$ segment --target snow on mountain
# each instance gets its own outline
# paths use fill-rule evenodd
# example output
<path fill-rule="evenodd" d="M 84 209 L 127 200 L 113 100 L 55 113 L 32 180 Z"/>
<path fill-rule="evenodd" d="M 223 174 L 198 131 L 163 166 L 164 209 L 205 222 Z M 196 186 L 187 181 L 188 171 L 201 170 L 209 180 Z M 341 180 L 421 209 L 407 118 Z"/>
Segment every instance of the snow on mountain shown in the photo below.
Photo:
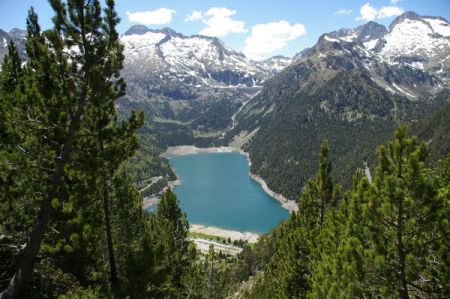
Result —
<path fill-rule="evenodd" d="M 388 31 L 384 26 L 372 21 L 369 22 L 354 29 L 341 29 L 337 31 L 327 34 L 329 36 L 339 39 L 343 41 L 350 42 L 358 41 L 364 43 L 370 42 L 378 39 L 384 36 Z"/>
<path fill-rule="evenodd" d="M 274 57 L 264 60 L 255 62 L 255 63 L 259 68 L 264 70 L 270 74 L 272 76 L 280 72 L 285 68 L 291 63 L 293 59 L 283 56 L 274 56 Z"/>
<path fill-rule="evenodd" d="M 384 57 L 391 60 L 391 63 L 397 63 L 400 57 L 408 56 L 413 58 L 417 57 L 416 61 L 420 60 L 432 63 L 433 58 L 449 53 L 450 43 L 450 25 L 446 20 L 422 17 L 409 13 L 401 17 L 391 25 L 389 33 L 384 37 L 383 46 L 379 53 Z"/>
<path fill-rule="evenodd" d="M 424 20 L 430 24 L 435 33 L 437 33 L 445 37 L 449 37 L 450 35 L 450 28 L 449 24 L 446 20 L 441 18 L 437 18 L 425 17 Z"/>
<path fill-rule="evenodd" d="M 394 20 L 388 28 L 374 22 L 370 22 L 354 29 L 343 29 L 323 35 L 315 47 L 313 53 L 322 59 L 330 61 L 330 57 L 347 56 L 347 61 L 354 65 L 363 67 L 370 75 L 375 82 L 390 92 L 401 94 L 411 99 L 435 93 L 450 86 L 450 23 L 444 19 L 437 17 L 423 17 L 411 12 L 406 12 Z"/>
<path fill-rule="evenodd" d="M 241 53 L 236 52 L 225 45 L 218 39 L 199 35 L 185 36 L 167 28 L 160 30 L 152 30 L 141 25 L 130 28 L 121 38 L 125 46 L 125 66 L 124 75 L 138 72 L 142 75 L 158 75 L 161 79 L 174 81 L 193 86 L 226 87 L 254 87 L 261 86 L 264 81 L 290 64 L 291 59 L 284 57 L 275 57 L 259 63 L 248 59 Z"/>
<path fill-rule="evenodd" d="M 378 42 L 375 51 L 379 52 L 379 56 L 391 65 L 407 65 L 414 69 L 427 72 L 438 78 L 441 82 L 437 83 L 448 87 L 450 84 L 450 23 L 444 19 L 435 17 L 422 17 L 412 12 L 408 12 L 395 19 L 389 28 L 389 32 Z"/>
<path fill-rule="evenodd" d="M 27 31 L 23 30 L 17 28 L 15 28 L 9 31 L 9 36 L 13 38 L 14 39 L 18 40 L 22 40 L 26 39 L 26 32 Z"/>
<path fill-rule="evenodd" d="M 12 39 L 15 43 L 17 48 L 22 59 L 25 59 L 25 43 L 26 31 L 19 29 L 15 28 L 10 31 L 6 32 L 0 29 L 0 62 L 2 61 L 4 56 L 8 51 L 7 46 L 8 48 L 8 42 Z"/>
<path fill-rule="evenodd" d="M 335 64 L 344 63 L 342 59 L 346 57 L 348 63 L 345 67 L 360 65 L 368 71 L 372 79 L 387 90 L 414 98 L 439 91 L 450 86 L 450 23 L 441 17 L 420 16 L 412 12 L 406 12 L 394 20 L 388 28 L 372 21 L 353 29 L 343 29 L 323 35 L 312 49 L 306 49 L 298 54 L 292 59 L 279 55 L 263 61 L 252 61 L 243 54 L 229 48 L 218 39 L 199 35 L 185 36 L 168 28 L 153 30 L 141 25 L 132 26 L 121 38 L 125 48 L 125 60 L 123 74 L 131 88 L 142 86 L 140 94 L 154 90 L 147 86 L 170 86 L 170 90 L 182 88 L 259 88 L 267 79 L 272 77 L 292 63 L 297 63 L 313 55 L 327 62 L 328 67 L 339 67 Z M 7 41 L 14 40 L 18 46 L 22 58 L 26 59 L 24 50 L 25 30 L 14 29 L 9 32 L 0 31 L 0 61 L 7 51 Z"/>

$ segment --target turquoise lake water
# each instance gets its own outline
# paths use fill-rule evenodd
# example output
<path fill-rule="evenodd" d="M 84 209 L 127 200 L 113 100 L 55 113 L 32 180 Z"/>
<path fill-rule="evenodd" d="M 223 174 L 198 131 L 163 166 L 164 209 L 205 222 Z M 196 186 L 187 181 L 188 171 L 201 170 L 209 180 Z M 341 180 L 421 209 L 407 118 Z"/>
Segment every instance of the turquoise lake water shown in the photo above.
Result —
<path fill-rule="evenodd" d="M 251 179 L 248 174 L 249 170 L 248 162 L 246 157 L 237 153 L 209 153 L 207 154 L 196 154 L 181 156 L 174 156 L 169 159 L 171 163 L 182 182 L 181 186 L 176 186 L 174 190 L 180 202 L 180 206 L 187 216 L 190 223 L 214 226 L 227 229 L 264 233 L 268 232 L 282 220 L 289 216 L 288 211 L 282 208 L 280 203 L 265 193 L 260 184 Z"/>

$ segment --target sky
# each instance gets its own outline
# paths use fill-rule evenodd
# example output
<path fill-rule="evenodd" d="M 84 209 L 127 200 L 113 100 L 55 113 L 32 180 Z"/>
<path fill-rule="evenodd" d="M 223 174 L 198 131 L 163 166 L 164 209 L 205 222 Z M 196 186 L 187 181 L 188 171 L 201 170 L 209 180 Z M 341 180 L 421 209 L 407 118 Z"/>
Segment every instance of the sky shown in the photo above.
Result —
<path fill-rule="evenodd" d="M 218 37 L 230 47 L 245 54 L 252 59 L 258 60 L 278 55 L 282 55 L 291 57 L 305 48 L 313 46 L 322 34 L 343 28 L 354 28 L 369 21 L 375 21 L 388 27 L 395 17 L 406 11 L 414 11 L 420 15 L 440 16 L 450 20 L 450 0 L 373 0 L 351 1 L 327 0 L 206 0 L 116 0 L 116 9 L 121 19 L 118 30 L 122 35 L 131 25 L 142 24 L 153 29 L 168 27 L 185 35 L 199 34 Z M 51 19 L 54 14 L 47 0 L 0 0 L 0 29 L 8 31 L 14 28 L 25 29 L 27 11 L 32 5 L 38 14 L 41 27 L 47 29 L 52 27 Z"/>

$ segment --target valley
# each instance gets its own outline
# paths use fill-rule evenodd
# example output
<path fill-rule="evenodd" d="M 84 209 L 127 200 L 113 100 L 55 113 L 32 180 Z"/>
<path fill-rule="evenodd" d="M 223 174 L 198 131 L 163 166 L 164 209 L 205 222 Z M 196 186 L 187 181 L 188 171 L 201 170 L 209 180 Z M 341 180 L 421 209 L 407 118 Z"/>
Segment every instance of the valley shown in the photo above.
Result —
<path fill-rule="evenodd" d="M 42 28 L 34 8 L 29 9 L 25 29 L 0 30 L 0 298 L 352 298 L 444 298 L 450 291 L 448 220 L 450 216 L 450 23 L 442 17 L 408 11 L 399 6 L 422 7 L 416 3 L 389 1 L 390 6 L 354 5 L 331 13 L 315 8 L 312 20 L 307 10 L 315 5 L 286 0 L 288 4 L 261 1 L 261 13 L 246 15 L 225 7 L 186 11 L 181 6 L 138 12 L 131 6 L 116 12 L 115 1 L 51 0 L 48 5 L 55 17 L 49 30 L 46 18 Z M 296 21 L 299 16 L 314 23 L 321 14 L 320 23 L 308 28 Z M 291 43 L 298 38 L 309 39 L 314 38 L 304 49 Z M 260 19 L 257 24 L 240 20 Z M 282 12 L 275 21 L 275 10 Z M 118 24 L 125 18 L 126 28 Z M 239 39 L 241 47 L 232 48 Z M 359 8 L 359 16 L 351 15 Z"/>
<path fill-rule="evenodd" d="M 291 200 L 297 200 L 307 180 L 314 172 L 315 151 L 324 137 L 328 138 L 335 153 L 333 161 L 337 163 L 336 179 L 347 186 L 351 181 L 350 173 L 354 169 L 363 167 L 367 163 L 372 167 L 374 158 L 371 149 L 387 140 L 396 126 L 403 123 L 416 124 L 448 101 L 449 71 L 448 21 L 438 17 L 422 17 L 412 12 L 407 12 L 396 18 L 388 28 L 372 21 L 353 29 L 342 29 L 322 35 L 314 46 L 298 53 L 294 59 L 278 56 L 262 61 L 253 61 L 228 47 L 219 39 L 198 35 L 186 36 L 169 28 L 154 30 L 141 25 L 132 26 L 121 38 L 125 48 L 125 61 L 122 73 L 127 83 L 127 95 L 119 100 L 117 107 L 121 115 L 128 115 L 132 109 L 142 109 L 147 120 L 140 130 L 141 142 L 140 152 L 129 169 L 142 189 L 148 178 L 160 176 L 165 178 L 145 195 L 160 190 L 175 176 L 166 160 L 158 158 L 169 146 L 190 145 L 205 147 L 230 145 L 248 152 L 252 160 L 251 173 L 265 179 L 269 188 Z M 21 45 L 24 33 L 16 28 L 10 37 Z"/>
<path fill-rule="evenodd" d="M 148 131 L 157 136 L 158 143 L 163 152 L 166 147 L 187 144 L 203 147 L 232 145 L 248 152 L 252 161 L 251 172 L 263 178 L 271 189 L 286 196 L 290 200 L 296 200 L 307 180 L 314 171 L 315 151 L 323 138 L 328 138 L 334 151 L 333 162 L 337 163 L 335 178 L 346 186 L 350 185 L 352 169 L 364 167 L 366 162 L 372 168 L 374 159 L 372 149 L 387 140 L 397 125 L 402 123 L 415 124 L 431 112 L 448 102 L 448 36 L 442 19 L 429 17 L 423 18 L 414 13 L 406 13 L 393 21 L 389 29 L 372 21 L 355 29 L 343 29 L 323 35 L 315 46 L 298 54 L 294 61 L 282 60 L 285 64 L 274 68 L 279 74 L 260 70 L 258 80 L 253 79 L 251 84 L 244 80 L 222 82 L 202 81 L 195 85 L 178 77 L 170 77 L 170 84 L 164 83 L 157 86 L 178 86 L 176 90 L 195 90 L 187 92 L 193 96 L 189 100 L 180 94 L 167 97 L 167 93 L 157 97 L 153 91 L 141 94 L 151 94 L 153 98 L 130 102 L 126 100 L 121 107 L 143 108 L 147 115 Z M 221 61 L 219 53 L 215 60 L 231 71 L 242 72 L 234 63 L 238 58 L 230 49 L 218 47 L 217 43 L 211 43 L 210 47 L 225 55 Z M 215 67 L 211 59 L 200 57 L 198 62 L 183 62 L 175 67 L 182 69 Z M 413 46 L 406 40 L 391 37 L 401 35 L 402 30 L 407 30 L 410 37 L 417 39 L 436 33 L 429 42 Z M 176 43 L 190 39 L 171 32 L 163 42 Z M 144 35 L 127 35 L 133 42 L 133 51 L 137 51 L 139 38 L 145 41 Z M 164 59 L 168 64 L 186 59 L 181 57 Z M 258 66 L 247 62 L 246 72 Z M 129 81 L 132 86 L 140 81 L 131 76 Z M 134 69 L 135 60 L 131 60 L 127 68 Z M 160 58 L 175 54 L 162 52 Z M 207 80 L 214 80 L 210 74 L 206 74 Z M 147 59 L 157 59 L 150 54 Z M 183 52 L 176 55 L 188 55 Z"/>
<path fill-rule="evenodd" d="M 169 159 L 182 183 L 173 189 L 174 192 L 180 200 L 180 207 L 186 212 L 190 223 L 212 226 L 244 232 L 266 233 L 284 219 L 288 218 L 288 211 L 283 209 L 278 201 L 268 196 L 259 184 L 248 176 L 249 167 L 247 157 L 238 153 L 209 153 L 187 154 L 180 156 L 170 155 Z"/>
<path fill-rule="evenodd" d="M 301 52 L 293 61 L 281 57 L 273 72 L 261 68 L 268 63 L 255 64 L 218 42 L 199 36 L 187 37 L 166 29 L 156 33 L 143 27 L 129 29 L 124 38 L 125 45 L 132 53 L 124 72 L 132 92 L 120 103 L 121 109 L 144 109 L 147 119 L 145 134 L 154 134 L 161 153 L 169 146 L 192 145 L 200 147 L 231 146 L 247 152 L 252 162 L 250 170 L 251 175 L 260 178 L 270 192 L 280 193 L 287 202 L 297 201 L 308 179 L 314 173 L 318 147 L 323 138 L 328 138 L 333 152 L 331 158 L 336 167 L 334 178 L 345 186 L 350 186 L 353 169 L 373 169 L 375 159 L 373 148 L 389 139 L 396 126 L 405 123 L 417 125 L 430 113 L 447 104 L 449 97 L 448 84 L 449 62 L 448 33 L 441 18 L 424 17 L 408 12 L 394 20 L 389 29 L 372 21 L 355 29 L 343 29 L 322 35 L 314 47 Z M 247 73 L 258 74 L 249 81 L 243 79 L 253 75 L 237 75 L 228 81 L 211 75 L 212 70 L 218 67 L 239 74 Z M 421 39 L 434 33 L 429 42 L 411 46 L 410 39 Z M 178 70 L 174 73 L 164 72 L 164 83 L 161 78 L 151 79 L 155 75 L 160 76 L 162 68 Z M 171 47 L 184 47 L 182 52 L 163 52 Z M 137 55 L 141 48 L 155 47 L 154 51 Z M 157 65 L 149 69 L 136 71 L 137 65 Z M 408 30 L 409 39 L 393 38 L 401 35 L 402 30 Z M 148 37 L 159 33 L 160 44 Z M 167 87 L 177 90 L 177 94 L 165 91 Z M 188 53 L 195 53 L 195 60 L 187 58 Z M 150 90 L 147 86 L 156 86 L 161 91 Z M 185 77 L 202 79 L 195 83 Z M 144 77 L 136 80 L 136 72 Z M 189 48 L 186 43 L 195 44 L 194 48 Z M 145 84 L 147 91 L 141 91 Z"/>

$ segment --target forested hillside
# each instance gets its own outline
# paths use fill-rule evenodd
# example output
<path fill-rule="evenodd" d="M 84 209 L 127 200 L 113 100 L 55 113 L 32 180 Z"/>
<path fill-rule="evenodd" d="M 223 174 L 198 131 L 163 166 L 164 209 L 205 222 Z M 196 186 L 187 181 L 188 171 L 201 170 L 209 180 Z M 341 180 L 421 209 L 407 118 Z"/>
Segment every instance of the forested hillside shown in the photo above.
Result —
<path fill-rule="evenodd" d="M 246 105 L 228 135 L 221 135 L 232 121 L 231 116 L 240 106 L 240 101 L 214 101 L 180 112 L 175 119 L 134 110 L 133 102 L 123 110 L 117 101 L 126 99 L 126 86 L 120 72 L 123 67 L 124 53 L 116 28 L 119 21 L 113 0 L 50 0 L 55 15 L 53 28 L 43 31 L 33 7 L 28 12 L 26 38 L 26 64 L 13 41 L 9 41 L 0 72 L 0 298 L 412 298 L 446 298 L 450 292 L 450 175 L 448 90 L 435 90 L 426 98 L 410 99 L 405 94 L 388 92 L 362 70 L 359 59 L 343 58 L 318 59 L 318 53 L 311 52 L 265 85 L 261 93 Z M 143 198 L 139 190 L 149 177 L 162 176 L 167 180 L 175 178 L 168 161 L 158 157 L 164 146 L 185 142 L 196 142 L 200 145 L 225 144 L 240 134 L 258 134 L 245 147 L 251 154 L 253 171 L 268 178 L 271 187 L 297 200 L 300 209 L 254 244 L 234 242 L 243 248 L 238 257 L 216 252 L 211 244 L 208 253 L 200 253 L 189 236 L 189 224 L 174 193 L 169 188 L 162 195 L 155 213 L 146 213 L 142 208 Z M 408 79 L 411 74 L 419 75 L 417 93 L 427 93 L 426 85 L 436 88 L 441 79 L 408 69 L 403 73 L 397 69 L 390 73 Z M 373 164 L 371 180 L 356 169 L 365 160 Z M 344 50 L 323 40 L 325 49 Z M 413 137 L 401 122 L 412 122 Z M 335 181 L 347 181 L 352 176 L 352 182 L 341 186 Z M 150 116 L 157 117 L 154 123 L 144 122 Z"/>
<path fill-rule="evenodd" d="M 412 132 L 422 139 L 426 141 L 430 152 L 430 162 L 434 164 L 440 159 L 450 152 L 450 122 L 448 121 L 450 118 L 450 103 L 447 104 L 412 126 Z M 448 99 L 450 98 L 450 91 L 446 93 L 441 94 Z"/>
<path fill-rule="evenodd" d="M 343 189 L 332 181 L 332 167 L 329 158 L 328 142 L 324 141 L 321 146 L 318 171 L 302 193 L 299 203 L 299 210 L 258 244 L 251 254 L 255 259 L 249 259 L 246 266 L 252 269 L 248 280 L 239 291 L 239 298 L 416 298 L 443 298 L 450 292 L 450 263 L 448 229 L 450 190 L 450 156 L 439 162 L 435 168 L 426 168 L 427 148 L 424 142 L 408 135 L 404 126 L 396 131 L 394 139 L 385 146 L 379 146 L 376 170 L 371 182 L 358 170 L 354 174 L 352 187 Z"/>
<path fill-rule="evenodd" d="M 143 114 L 134 111 L 119 120 L 116 111 L 116 100 L 125 94 L 125 85 L 119 74 L 123 59 L 122 47 L 115 29 L 118 20 L 113 1 L 107 1 L 103 12 L 99 1 L 54 1 L 50 2 L 55 12 L 54 29 L 41 31 L 36 12 L 32 9 L 28 13 L 26 47 L 28 62 L 23 65 L 14 43 L 10 41 L 0 74 L 0 103 L 1 111 L 0 134 L 0 287 L 0 298 L 77 298 L 122 297 L 126 294 L 135 298 L 150 297 L 179 297 L 181 281 L 195 256 L 186 237 L 188 227 L 184 214 L 179 210 L 176 199 L 170 191 L 165 194 L 155 215 L 146 214 L 142 209 L 142 199 L 128 173 L 124 170 L 127 160 L 136 152 L 139 140 L 135 131 L 143 124 Z"/>
<path fill-rule="evenodd" d="M 328 138 L 332 154 L 332 162 L 337 166 L 333 176 L 346 187 L 351 186 L 353 170 L 373 165 L 374 157 L 371 153 L 373 148 L 387 141 L 392 131 L 400 124 L 419 124 L 430 114 L 447 104 L 449 100 L 447 67 L 446 60 L 450 51 L 447 41 L 448 36 L 436 35 L 427 43 L 423 41 L 431 36 L 431 32 L 440 28 L 427 25 L 424 32 L 423 27 L 437 18 L 444 29 L 450 26 L 448 22 L 439 18 L 423 17 L 411 12 L 407 12 L 396 18 L 388 29 L 381 25 L 371 22 L 353 29 L 343 29 L 322 35 L 315 46 L 305 52 L 288 67 L 265 84 L 262 91 L 246 105 L 236 118 L 237 124 L 224 138 L 231 144 L 239 143 L 249 153 L 252 161 L 251 171 L 265 179 L 271 189 L 293 200 L 298 198 L 307 180 L 314 172 L 314 162 L 317 157 L 316 149 L 323 138 Z M 433 157 L 443 157 L 446 152 L 441 152 Z M 432 130 L 424 130 L 424 134 L 431 134 Z M 417 61 L 424 63 L 421 67 L 417 67 Z M 437 142 L 437 148 L 442 140 L 441 136 Z M 409 36 L 414 42 L 402 36 Z M 443 122 L 440 130 L 444 131 Z"/>

